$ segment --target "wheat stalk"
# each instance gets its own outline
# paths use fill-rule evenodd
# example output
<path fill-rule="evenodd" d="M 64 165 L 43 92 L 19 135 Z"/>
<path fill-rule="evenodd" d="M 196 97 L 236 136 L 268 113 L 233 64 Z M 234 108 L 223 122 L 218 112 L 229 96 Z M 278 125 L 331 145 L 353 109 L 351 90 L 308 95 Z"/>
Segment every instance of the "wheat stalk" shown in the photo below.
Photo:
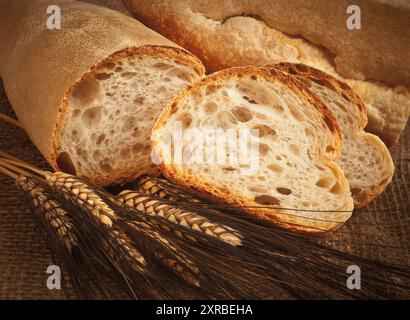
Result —
<path fill-rule="evenodd" d="M 123 190 L 117 197 L 118 200 L 128 206 L 133 207 L 152 216 L 156 216 L 164 218 L 174 223 L 195 231 L 201 232 L 208 235 L 235 246 L 241 245 L 241 235 L 233 229 L 225 225 L 219 223 L 215 223 L 195 212 L 179 208 L 175 204 L 171 204 L 163 201 L 161 198 L 157 199 L 147 196 L 136 191 L 128 190 Z M 174 233 L 181 238 L 187 237 L 194 242 L 196 240 L 190 235 L 182 233 L 178 230 L 174 230 Z M 164 228 L 168 228 L 168 226 L 161 226 Z"/>

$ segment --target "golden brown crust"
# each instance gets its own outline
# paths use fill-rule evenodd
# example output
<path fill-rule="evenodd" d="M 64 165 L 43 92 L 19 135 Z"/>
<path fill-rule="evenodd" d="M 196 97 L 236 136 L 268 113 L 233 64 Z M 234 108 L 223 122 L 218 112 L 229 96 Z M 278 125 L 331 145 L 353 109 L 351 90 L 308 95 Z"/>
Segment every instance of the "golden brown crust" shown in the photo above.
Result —
<path fill-rule="evenodd" d="M 341 144 L 340 129 L 338 124 L 328 108 L 306 88 L 298 83 L 294 78 L 277 69 L 273 69 L 253 67 L 240 67 L 223 70 L 215 73 L 198 81 L 193 85 L 189 86 L 181 91 L 169 104 L 163 111 L 154 126 L 151 142 L 153 151 L 156 157 L 163 159 L 162 152 L 160 145 L 161 141 L 156 138 L 155 131 L 164 127 L 169 117 L 177 111 L 179 102 L 204 86 L 222 81 L 234 77 L 240 77 L 246 75 L 253 75 L 262 77 L 268 80 L 279 80 L 290 88 L 302 99 L 315 107 L 322 115 L 323 119 L 334 139 L 332 151 L 322 155 L 321 159 L 333 170 L 341 183 L 343 188 L 348 190 L 348 183 L 340 169 L 333 161 L 341 153 Z M 178 166 L 164 164 L 162 161 L 159 166 L 163 174 L 169 179 L 202 197 L 211 199 L 212 201 L 231 204 L 239 211 L 264 219 L 285 228 L 296 232 L 314 234 L 323 234 L 340 226 L 345 222 L 346 216 L 350 216 L 351 212 L 339 212 L 334 214 L 334 218 L 327 222 L 319 220 L 303 218 L 295 219 L 295 212 L 288 212 L 284 210 L 273 212 L 273 209 L 261 208 L 244 208 L 251 206 L 256 207 L 257 203 L 227 189 L 211 185 L 201 180 L 186 176 L 180 172 Z M 303 223 L 296 223 L 301 219 L 305 222 Z"/>

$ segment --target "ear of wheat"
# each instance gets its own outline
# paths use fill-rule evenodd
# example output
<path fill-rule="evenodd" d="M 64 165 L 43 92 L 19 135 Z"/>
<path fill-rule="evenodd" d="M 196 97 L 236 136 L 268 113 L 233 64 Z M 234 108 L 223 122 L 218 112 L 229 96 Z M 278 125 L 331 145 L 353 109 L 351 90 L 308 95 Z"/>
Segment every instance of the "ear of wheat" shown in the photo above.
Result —
<path fill-rule="evenodd" d="M 150 296 L 168 297 L 235 298 L 337 298 L 379 298 L 406 297 L 410 289 L 410 276 L 409 267 L 383 264 L 342 253 L 317 244 L 302 236 L 296 235 L 249 218 L 208 209 L 203 202 L 187 201 L 191 195 L 183 193 L 184 201 L 179 198 L 168 199 L 147 195 L 150 199 L 159 202 L 145 202 L 144 208 L 136 206 L 129 206 L 105 191 L 80 178 L 33 170 L 44 177 L 47 187 L 54 191 L 53 195 L 64 207 L 80 232 L 76 233 L 78 244 L 85 252 L 84 239 L 95 240 L 90 247 L 96 250 L 95 258 L 107 261 L 120 276 L 114 279 L 137 297 L 142 296 L 144 292 Z M 153 212 L 161 204 L 172 205 L 176 209 L 188 211 L 221 225 L 241 236 L 241 244 L 233 245 L 214 236 L 185 226 Z M 346 266 L 358 263 L 366 272 L 366 285 L 360 290 L 347 290 L 346 285 Z M 121 258 L 130 251 L 130 247 L 138 250 L 146 263 L 143 272 L 136 272 L 129 260 Z M 0 168 L 14 167 L 12 161 L 3 159 L 0 163 Z M 181 272 L 188 276 L 172 276 Z M 82 194 L 92 192 L 92 197 Z M 112 254 L 106 247 L 112 248 Z"/>
<path fill-rule="evenodd" d="M 187 228 L 210 235 L 235 246 L 240 245 L 242 236 L 232 228 L 225 225 L 216 223 L 203 216 L 200 215 L 193 211 L 184 210 L 161 200 L 163 199 L 161 193 L 159 199 L 153 199 L 137 191 L 127 190 L 123 190 L 117 197 L 118 201 L 126 205 L 137 209 L 150 215 L 155 215 L 163 218 Z M 185 233 L 178 232 L 176 235 L 181 238 L 185 237 Z M 191 240 L 195 240 L 192 237 Z"/>

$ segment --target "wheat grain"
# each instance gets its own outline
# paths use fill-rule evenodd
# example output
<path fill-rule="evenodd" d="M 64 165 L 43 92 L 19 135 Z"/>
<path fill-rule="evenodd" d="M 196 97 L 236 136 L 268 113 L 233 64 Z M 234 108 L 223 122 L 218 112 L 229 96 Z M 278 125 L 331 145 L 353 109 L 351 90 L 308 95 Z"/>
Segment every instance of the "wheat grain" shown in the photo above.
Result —
<path fill-rule="evenodd" d="M 36 213 L 48 223 L 55 231 L 56 236 L 62 241 L 69 252 L 72 252 L 73 247 L 77 245 L 78 241 L 76 236 L 73 232 L 74 226 L 66 210 L 56 201 L 48 196 L 46 191 L 35 179 L 24 176 L 19 176 L 16 180 L 17 187 L 23 191 L 30 202 L 34 212 Z"/>
<path fill-rule="evenodd" d="M 225 225 L 213 222 L 197 213 L 179 208 L 160 199 L 154 199 L 139 192 L 130 190 L 123 190 L 117 197 L 118 200 L 126 205 L 133 207 L 149 215 L 162 217 L 172 222 L 193 230 L 204 233 L 235 246 L 241 245 L 241 235 L 233 229 Z M 185 237 L 195 242 L 195 238 L 190 235 L 182 233 L 180 230 L 172 230 L 180 239 Z M 167 228 L 167 226 L 162 226 L 162 228 Z"/>

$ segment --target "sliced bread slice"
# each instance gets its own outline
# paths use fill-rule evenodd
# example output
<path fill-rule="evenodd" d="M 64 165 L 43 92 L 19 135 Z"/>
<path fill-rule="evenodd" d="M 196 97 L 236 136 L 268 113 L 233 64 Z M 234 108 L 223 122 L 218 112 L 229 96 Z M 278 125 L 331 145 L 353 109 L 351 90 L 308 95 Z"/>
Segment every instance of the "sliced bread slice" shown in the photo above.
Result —
<path fill-rule="evenodd" d="M 365 107 L 361 100 L 351 89 L 347 84 L 326 73 L 312 67 L 301 64 L 287 63 L 281 63 L 270 67 L 277 68 L 290 74 L 302 82 L 328 106 L 340 124 L 342 136 L 342 155 L 336 161 L 343 171 L 348 179 L 354 201 L 356 207 L 362 207 L 366 205 L 383 192 L 387 185 L 391 182 L 394 171 L 394 165 L 390 154 L 387 148 L 381 140 L 375 135 L 365 132 L 364 129 L 367 124 L 367 116 Z"/>
<path fill-rule="evenodd" d="M 140 48 L 130 49 L 114 54 L 96 66 L 73 87 L 69 93 L 65 107 L 65 112 L 60 114 L 58 136 L 55 142 L 56 160 L 58 167 L 64 171 L 86 177 L 101 185 L 126 182 L 144 174 L 153 174 L 160 171 L 151 161 L 150 137 L 152 128 L 161 111 L 179 90 L 188 84 L 193 82 L 204 74 L 200 64 L 195 65 L 195 58 L 182 50 L 175 48 L 145 46 Z"/>
<path fill-rule="evenodd" d="M 321 233 L 337 228 L 351 216 L 353 204 L 347 179 L 334 160 L 340 154 L 341 144 L 339 127 L 336 120 L 326 106 L 304 86 L 287 74 L 275 69 L 252 67 L 240 67 L 220 71 L 200 80 L 180 92 L 161 114 L 154 127 L 151 139 L 153 152 L 164 175 L 178 184 L 203 197 L 207 197 L 217 202 L 233 205 L 237 210 L 265 219 L 296 232 Z M 230 131 L 248 130 L 252 136 L 257 138 L 258 148 L 250 150 L 252 159 L 254 150 L 258 161 L 254 171 L 248 171 L 250 164 L 230 161 L 234 154 L 242 154 L 250 140 L 238 140 L 237 144 L 221 144 L 226 157 L 216 160 L 207 143 L 199 144 L 198 131 L 206 137 L 210 137 L 210 132 L 217 132 L 215 144 L 228 140 L 222 133 Z M 182 128 L 181 136 L 174 134 L 177 127 Z M 182 158 L 175 157 L 181 150 Z"/>

